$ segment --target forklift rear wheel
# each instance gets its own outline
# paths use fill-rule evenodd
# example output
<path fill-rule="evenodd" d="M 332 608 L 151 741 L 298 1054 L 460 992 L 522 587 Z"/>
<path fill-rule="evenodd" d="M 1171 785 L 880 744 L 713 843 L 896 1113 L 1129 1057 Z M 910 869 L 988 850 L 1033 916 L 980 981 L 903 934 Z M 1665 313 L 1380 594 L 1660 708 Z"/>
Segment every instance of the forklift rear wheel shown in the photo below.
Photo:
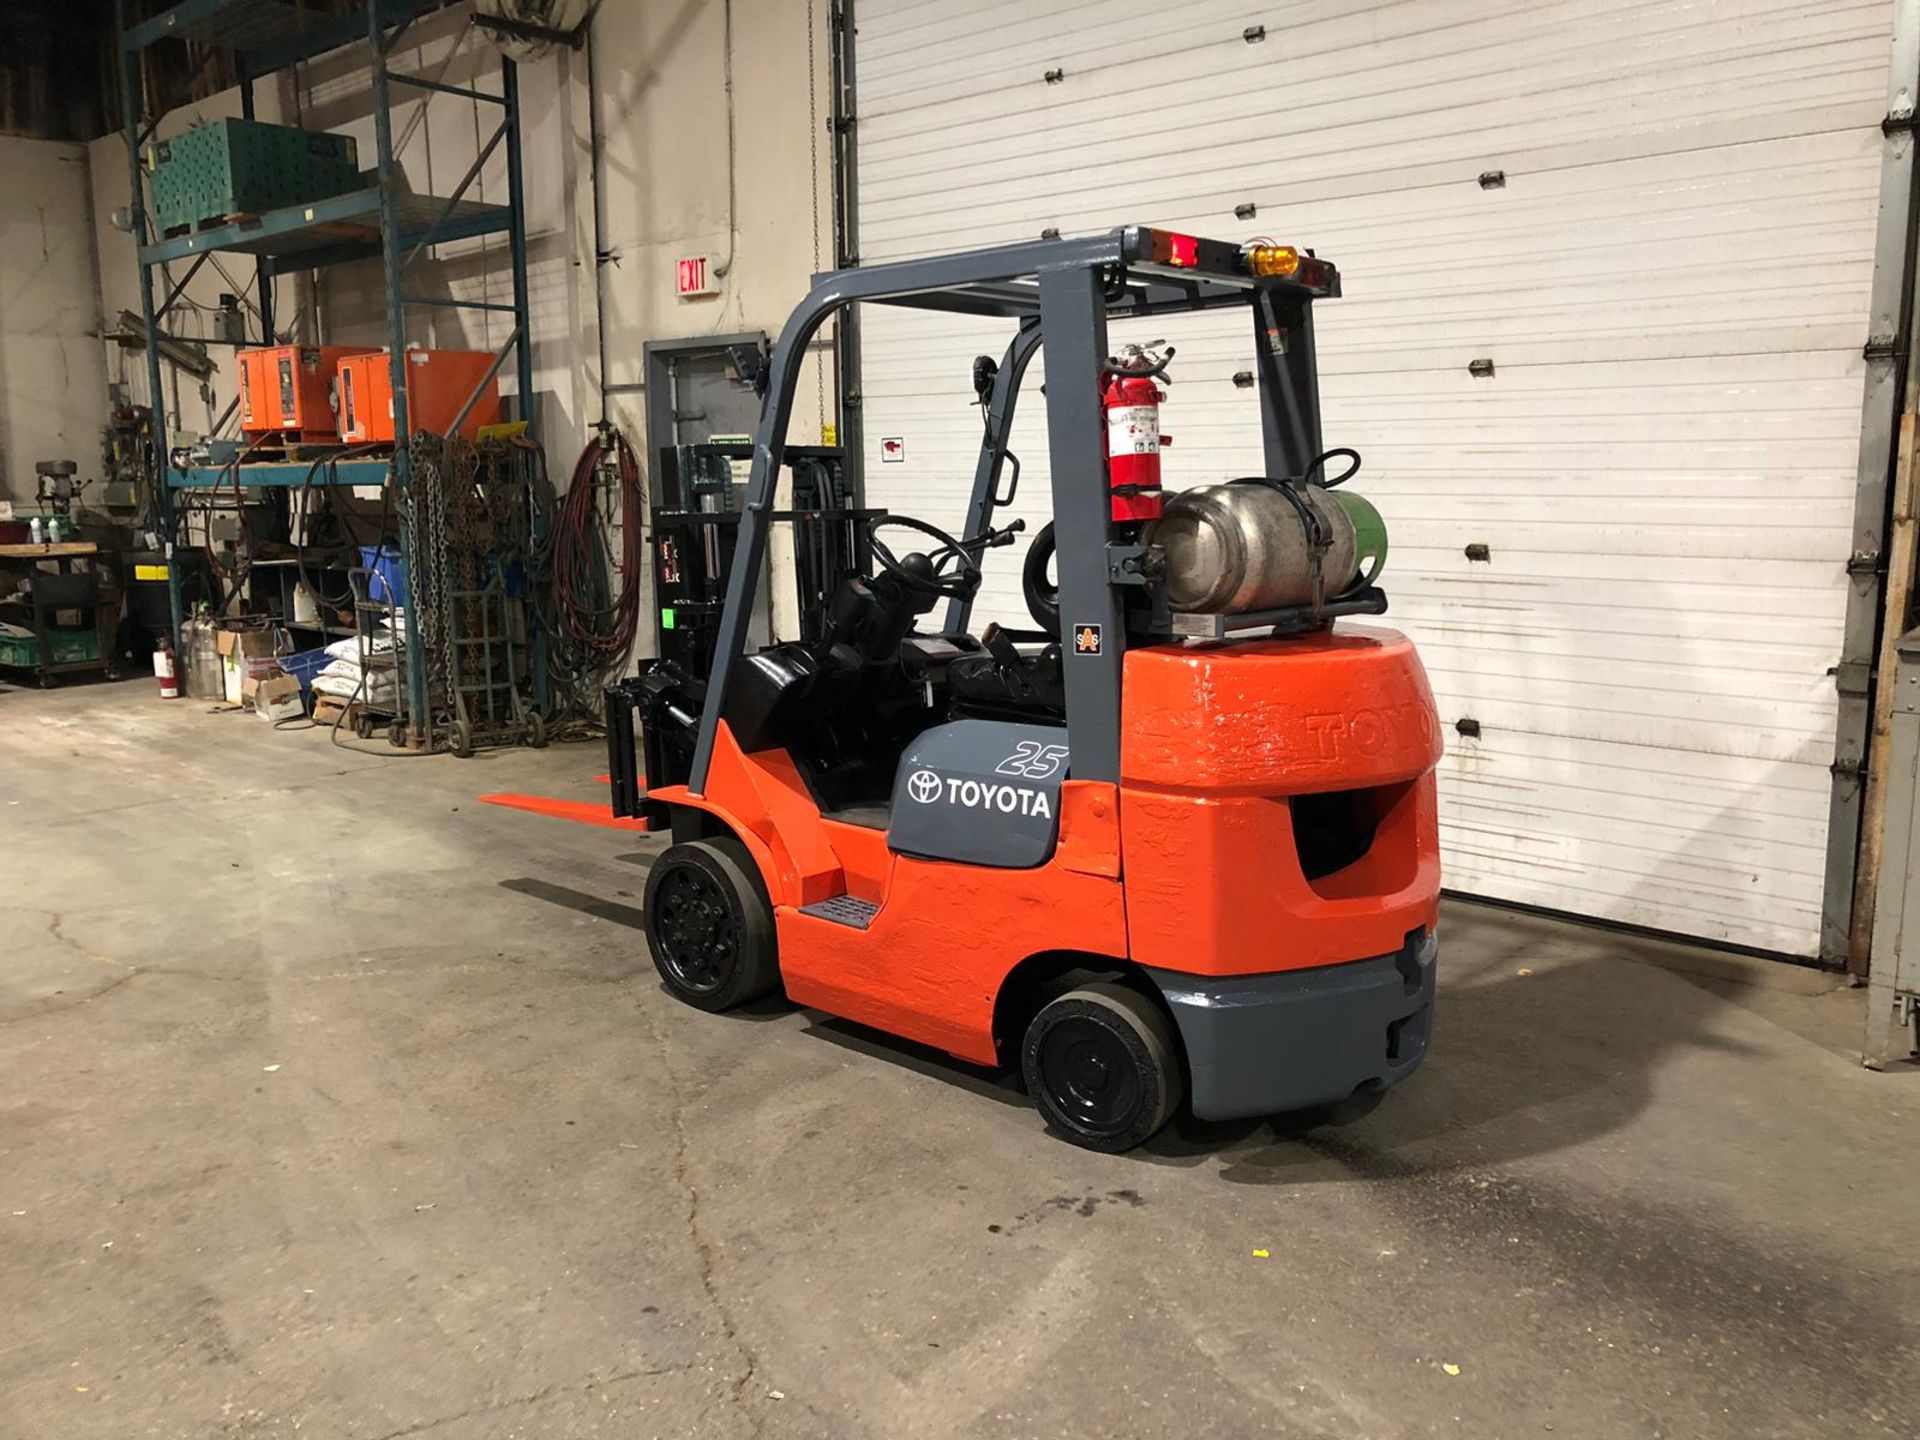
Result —
<path fill-rule="evenodd" d="M 1158 1131 L 1178 1109 L 1184 1089 L 1174 1036 L 1165 1013 L 1151 999 L 1119 984 L 1095 983 L 1071 990 L 1043 1007 L 1029 1024 L 1022 1047 L 1022 1071 L 1037 1111 L 1063 1136 L 1083 1148 L 1112 1153 L 1130 1149 Z"/>
<path fill-rule="evenodd" d="M 655 861 L 648 875 L 645 897 L 646 934 L 653 960 L 665 986 L 676 998 L 705 1011 L 721 1011 L 773 992 L 779 985 L 775 930 L 770 905 L 757 879 L 757 868 L 743 845 L 729 837 L 674 844 Z"/>

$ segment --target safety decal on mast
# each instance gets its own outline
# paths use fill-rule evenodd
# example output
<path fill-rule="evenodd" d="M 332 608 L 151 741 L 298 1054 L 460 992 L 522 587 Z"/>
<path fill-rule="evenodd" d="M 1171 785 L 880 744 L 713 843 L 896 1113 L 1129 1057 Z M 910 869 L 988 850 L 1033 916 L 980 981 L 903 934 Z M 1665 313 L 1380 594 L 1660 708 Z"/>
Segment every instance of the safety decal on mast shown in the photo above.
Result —
<path fill-rule="evenodd" d="M 1074 626 L 1074 653 L 1078 655 L 1099 655 L 1102 651 L 1102 626 L 1098 624 L 1081 623 Z"/>

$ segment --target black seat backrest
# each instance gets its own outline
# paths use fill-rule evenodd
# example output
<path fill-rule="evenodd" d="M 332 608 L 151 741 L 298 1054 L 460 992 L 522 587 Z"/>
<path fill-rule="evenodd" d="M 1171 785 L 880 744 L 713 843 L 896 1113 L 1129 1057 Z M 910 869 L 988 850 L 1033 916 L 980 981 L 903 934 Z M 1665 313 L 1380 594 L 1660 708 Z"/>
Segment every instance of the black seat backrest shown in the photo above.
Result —
<path fill-rule="evenodd" d="M 951 708 L 956 715 L 1023 720 L 1064 720 L 1065 708 L 1061 647 L 1051 640 L 1036 652 L 1021 652 L 1013 645 L 1008 632 L 991 625 L 982 637 L 987 653 L 960 657 L 949 665 L 947 675 Z"/>

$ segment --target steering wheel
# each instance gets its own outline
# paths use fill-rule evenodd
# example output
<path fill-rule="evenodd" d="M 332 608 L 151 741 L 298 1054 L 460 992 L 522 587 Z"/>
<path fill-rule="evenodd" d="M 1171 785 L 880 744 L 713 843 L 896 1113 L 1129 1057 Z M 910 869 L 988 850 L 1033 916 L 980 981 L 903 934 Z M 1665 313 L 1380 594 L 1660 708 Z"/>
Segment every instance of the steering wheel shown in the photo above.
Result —
<path fill-rule="evenodd" d="M 964 600 L 976 590 L 982 578 L 978 560 L 966 544 L 925 521 L 906 516 L 888 515 L 873 521 L 869 528 L 871 548 L 881 568 L 906 588 L 924 595 Z M 877 533 L 884 527 L 897 527 L 914 531 L 936 542 L 937 548 L 925 554 L 910 552 L 904 559 L 897 557 Z M 957 565 L 952 574 L 947 573 L 949 565 Z"/>

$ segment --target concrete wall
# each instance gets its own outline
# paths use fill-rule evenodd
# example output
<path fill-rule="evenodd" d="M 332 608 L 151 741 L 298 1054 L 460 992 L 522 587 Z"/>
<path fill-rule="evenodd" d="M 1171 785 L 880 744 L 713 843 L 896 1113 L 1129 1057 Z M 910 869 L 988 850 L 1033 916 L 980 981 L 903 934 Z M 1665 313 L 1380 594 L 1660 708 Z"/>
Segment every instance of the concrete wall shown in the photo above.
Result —
<path fill-rule="evenodd" d="M 607 246 L 618 258 L 607 273 L 607 332 L 610 380 L 619 387 L 641 383 L 641 344 L 650 340 L 759 329 L 775 336 L 815 270 L 831 268 L 831 177 L 826 125 L 830 108 L 824 2 L 809 33 L 809 7 L 798 0 L 732 0 L 735 209 L 733 264 L 718 296 L 684 300 L 675 295 L 675 261 L 682 256 L 707 253 L 723 264 L 729 250 L 727 100 L 723 0 L 681 0 L 677 3 L 606 5 L 597 17 L 595 66 L 603 141 Z M 821 421 L 832 417 L 832 376 L 824 366 L 803 378 L 792 437 L 815 444 Z M 829 405 L 823 417 L 818 399 L 825 381 Z"/>
<path fill-rule="evenodd" d="M 732 146 L 728 137 L 727 6 L 723 0 L 680 0 L 669 4 L 604 4 L 595 20 L 595 98 L 603 142 L 601 198 L 609 263 L 603 268 L 609 414 L 645 451 L 643 345 L 648 341 L 757 330 L 775 338 L 815 271 L 832 268 L 832 198 L 826 5 L 810 6 L 798 0 L 731 0 Z M 799 386 L 789 438 L 796 443 L 818 443 L 836 408 L 830 325 L 817 337 Z M 770 536 L 772 619 L 775 638 L 798 636 L 790 532 L 778 525 Z M 702 253 L 728 269 L 715 296 L 683 299 L 676 295 L 676 261 Z M 644 652 L 651 650 L 651 622 L 642 626 Z M 729 165 L 733 171 L 730 237 Z"/>
<path fill-rule="evenodd" d="M 79 463 L 83 474 L 98 474 L 100 431 L 107 417 L 104 371 L 97 337 L 100 326 L 86 148 L 79 145 L 0 136 L 0 498 L 31 502 L 35 492 L 34 462 L 67 457 Z"/>

